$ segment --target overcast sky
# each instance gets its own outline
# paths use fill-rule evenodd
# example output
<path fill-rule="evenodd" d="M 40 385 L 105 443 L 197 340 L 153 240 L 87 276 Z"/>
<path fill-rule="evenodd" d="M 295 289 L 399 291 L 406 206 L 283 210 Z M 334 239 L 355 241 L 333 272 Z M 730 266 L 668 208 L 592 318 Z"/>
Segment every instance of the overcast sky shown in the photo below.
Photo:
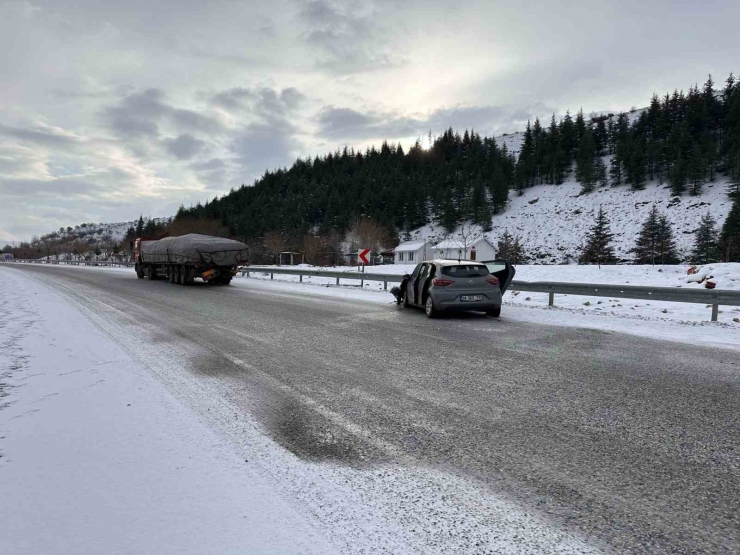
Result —
<path fill-rule="evenodd" d="M 739 2 L 735 0 L 676 1 L 584 0 L 565 2 L 410 0 L 273 0 L 269 1 L 189 0 L 34 0 L 30 3 L 0 0 L 0 205 L 0 239 L 23 239 L 81 222 L 124 221 L 143 215 L 170 216 L 180 204 L 190 205 L 251 182 L 267 169 L 290 165 L 295 158 L 324 153 L 347 145 L 361 147 L 387 139 L 405 145 L 450 126 L 492 134 L 521 129 L 529 118 L 573 111 L 617 110 L 646 105 L 651 95 L 703 82 L 710 72 L 720 84 L 731 71 L 740 71 Z"/>

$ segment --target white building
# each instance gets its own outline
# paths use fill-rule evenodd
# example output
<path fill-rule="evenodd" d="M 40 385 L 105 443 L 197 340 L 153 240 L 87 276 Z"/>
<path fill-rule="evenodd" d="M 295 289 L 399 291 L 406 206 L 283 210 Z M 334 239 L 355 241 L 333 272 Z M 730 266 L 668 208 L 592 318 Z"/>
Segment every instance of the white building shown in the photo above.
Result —
<path fill-rule="evenodd" d="M 431 244 L 427 241 L 420 240 L 418 241 L 414 241 L 404 242 L 398 245 L 394 250 L 394 264 L 414 264 L 431 259 Z"/>
<path fill-rule="evenodd" d="M 487 240 L 485 236 L 481 235 L 471 241 L 465 249 L 459 238 L 450 238 L 443 241 L 432 247 L 433 257 L 439 259 L 448 259 L 452 260 L 465 259 L 474 259 L 479 261 L 496 259 L 496 248 Z"/>

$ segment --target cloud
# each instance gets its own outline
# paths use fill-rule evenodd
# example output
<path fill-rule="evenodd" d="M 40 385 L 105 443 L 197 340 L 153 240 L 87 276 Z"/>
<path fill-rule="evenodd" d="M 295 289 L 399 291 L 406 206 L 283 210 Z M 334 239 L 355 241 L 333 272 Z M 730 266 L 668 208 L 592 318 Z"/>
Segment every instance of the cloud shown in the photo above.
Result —
<path fill-rule="evenodd" d="M 403 65 L 406 62 L 391 49 L 392 33 L 380 23 L 377 11 L 372 3 L 338 2 L 334 3 L 327 0 L 310 0 L 301 4 L 299 18 L 303 26 L 302 39 L 317 55 L 316 66 L 321 69 L 332 73 L 349 74 L 387 69 Z"/>
<path fill-rule="evenodd" d="M 31 197 L 46 196 L 61 198 L 79 197 L 93 193 L 103 191 L 100 185 L 90 182 L 67 178 L 59 178 L 48 180 L 20 179 L 0 179 L 0 191 L 11 196 L 21 196 L 25 198 Z"/>
<path fill-rule="evenodd" d="M 214 186 L 223 190 L 225 185 L 229 179 L 228 177 L 230 166 L 226 161 L 220 158 L 213 158 L 203 162 L 191 164 L 191 167 L 196 173 L 201 181 L 212 187 Z"/>
<path fill-rule="evenodd" d="M 457 130 L 474 129 L 480 133 L 489 135 L 520 128 L 529 119 L 534 119 L 539 114 L 549 115 L 553 110 L 541 104 L 526 107 L 504 106 L 462 106 L 437 109 L 427 114 L 401 115 L 394 113 L 363 112 L 349 108 L 325 107 L 317 114 L 318 134 L 324 138 L 336 140 L 396 140 L 417 137 L 428 132 L 439 133 L 450 127 Z"/>
<path fill-rule="evenodd" d="M 244 103 L 245 100 L 251 100 L 255 98 L 255 92 L 251 89 L 240 87 L 234 87 L 234 88 L 220 92 L 211 98 L 212 103 L 228 110 L 235 111 L 243 109 L 246 107 Z"/>
<path fill-rule="evenodd" d="M 285 88 L 279 91 L 268 87 L 254 88 L 237 87 L 217 93 L 211 97 L 210 102 L 219 107 L 231 112 L 238 112 L 250 109 L 260 116 L 281 116 L 298 108 L 304 103 L 307 97 L 294 87 Z"/>
<path fill-rule="evenodd" d="M 205 146 L 205 142 L 188 134 L 182 134 L 173 139 L 164 139 L 163 142 L 167 151 L 180 160 L 188 160 L 192 158 L 197 154 L 202 151 Z"/>
<path fill-rule="evenodd" d="M 154 88 L 150 88 L 141 93 L 130 94 L 116 106 L 105 108 L 102 113 L 104 123 L 119 136 L 129 138 L 145 136 L 146 137 L 155 137 L 159 134 L 156 121 L 171 112 L 171 108 L 163 102 L 164 95 L 162 91 Z"/>
<path fill-rule="evenodd" d="M 159 134 L 159 125 L 166 124 L 172 126 L 177 130 L 185 130 L 210 134 L 222 132 L 223 125 L 214 118 L 189 109 L 177 109 L 166 102 L 164 91 L 154 88 L 149 88 L 142 92 L 127 95 L 118 105 L 105 108 L 102 112 L 103 122 L 119 136 L 126 138 L 156 138 Z"/>
<path fill-rule="evenodd" d="M 293 162 L 301 150 L 301 145 L 296 136 L 298 131 L 295 126 L 284 120 L 278 120 L 268 123 L 254 123 L 247 126 L 239 132 L 230 149 L 236 156 L 241 166 L 244 175 L 258 175 L 267 170 L 272 170 L 286 166 Z"/>
<path fill-rule="evenodd" d="M 180 109 L 171 111 L 171 116 L 172 120 L 177 127 L 208 134 L 215 134 L 221 132 L 223 128 L 222 124 L 214 118 L 200 114 L 192 110 Z"/>
<path fill-rule="evenodd" d="M 66 133 L 59 129 L 36 125 L 29 128 L 14 127 L 0 124 L 0 135 L 17 139 L 23 142 L 28 142 L 49 147 L 53 147 L 57 148 L 74 146 L 79 143 L 79 139 L 74 135 Z"/>

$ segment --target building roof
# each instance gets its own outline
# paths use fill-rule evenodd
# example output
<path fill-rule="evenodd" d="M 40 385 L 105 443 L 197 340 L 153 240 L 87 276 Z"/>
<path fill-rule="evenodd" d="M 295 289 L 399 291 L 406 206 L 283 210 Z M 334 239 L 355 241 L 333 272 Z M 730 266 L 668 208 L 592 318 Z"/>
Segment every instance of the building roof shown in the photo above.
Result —
<path fill-rule="evenodd" d="M 424 247 L 427 243 L 426 241 L 410 241 L 399 244 L 395 249 L 395 252 L 402 252 L 415 251 L 420 249 Z"/>
<path fill-rule="evenodd" d="M 431 248 L 434 250 L 463 249 L 463 243 L 457 238 L 449 238 L 442 241 L 436 245 Z M 468 249 L 472 246 L 476 245 L 483 241 L 487 242 L 489 245 L 493 246 L 488 240 L 485 236 L 481 235 L 468 242 Z"/>

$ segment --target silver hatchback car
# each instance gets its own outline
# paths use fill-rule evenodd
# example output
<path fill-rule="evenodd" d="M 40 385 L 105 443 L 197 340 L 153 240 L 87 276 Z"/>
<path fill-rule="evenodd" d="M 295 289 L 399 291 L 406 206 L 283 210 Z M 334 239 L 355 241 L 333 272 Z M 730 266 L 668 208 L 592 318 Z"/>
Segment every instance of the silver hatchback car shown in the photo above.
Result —
<path fill-rule="evenodd" d="M 411 275 L 406 275 L 403 284 L 404 290 L 403 302 L 405 307 L 423 307 L 428 317 L 433 318 L 441 312 L 461 310 L 485 312 L 491 316 L 498 317 L 501 311 L 502 296 L 515 274 L 515 268 L 506 260 L 495 260 L 482 262 L 469 260 L 432 260 L 418 264 Z"/>

